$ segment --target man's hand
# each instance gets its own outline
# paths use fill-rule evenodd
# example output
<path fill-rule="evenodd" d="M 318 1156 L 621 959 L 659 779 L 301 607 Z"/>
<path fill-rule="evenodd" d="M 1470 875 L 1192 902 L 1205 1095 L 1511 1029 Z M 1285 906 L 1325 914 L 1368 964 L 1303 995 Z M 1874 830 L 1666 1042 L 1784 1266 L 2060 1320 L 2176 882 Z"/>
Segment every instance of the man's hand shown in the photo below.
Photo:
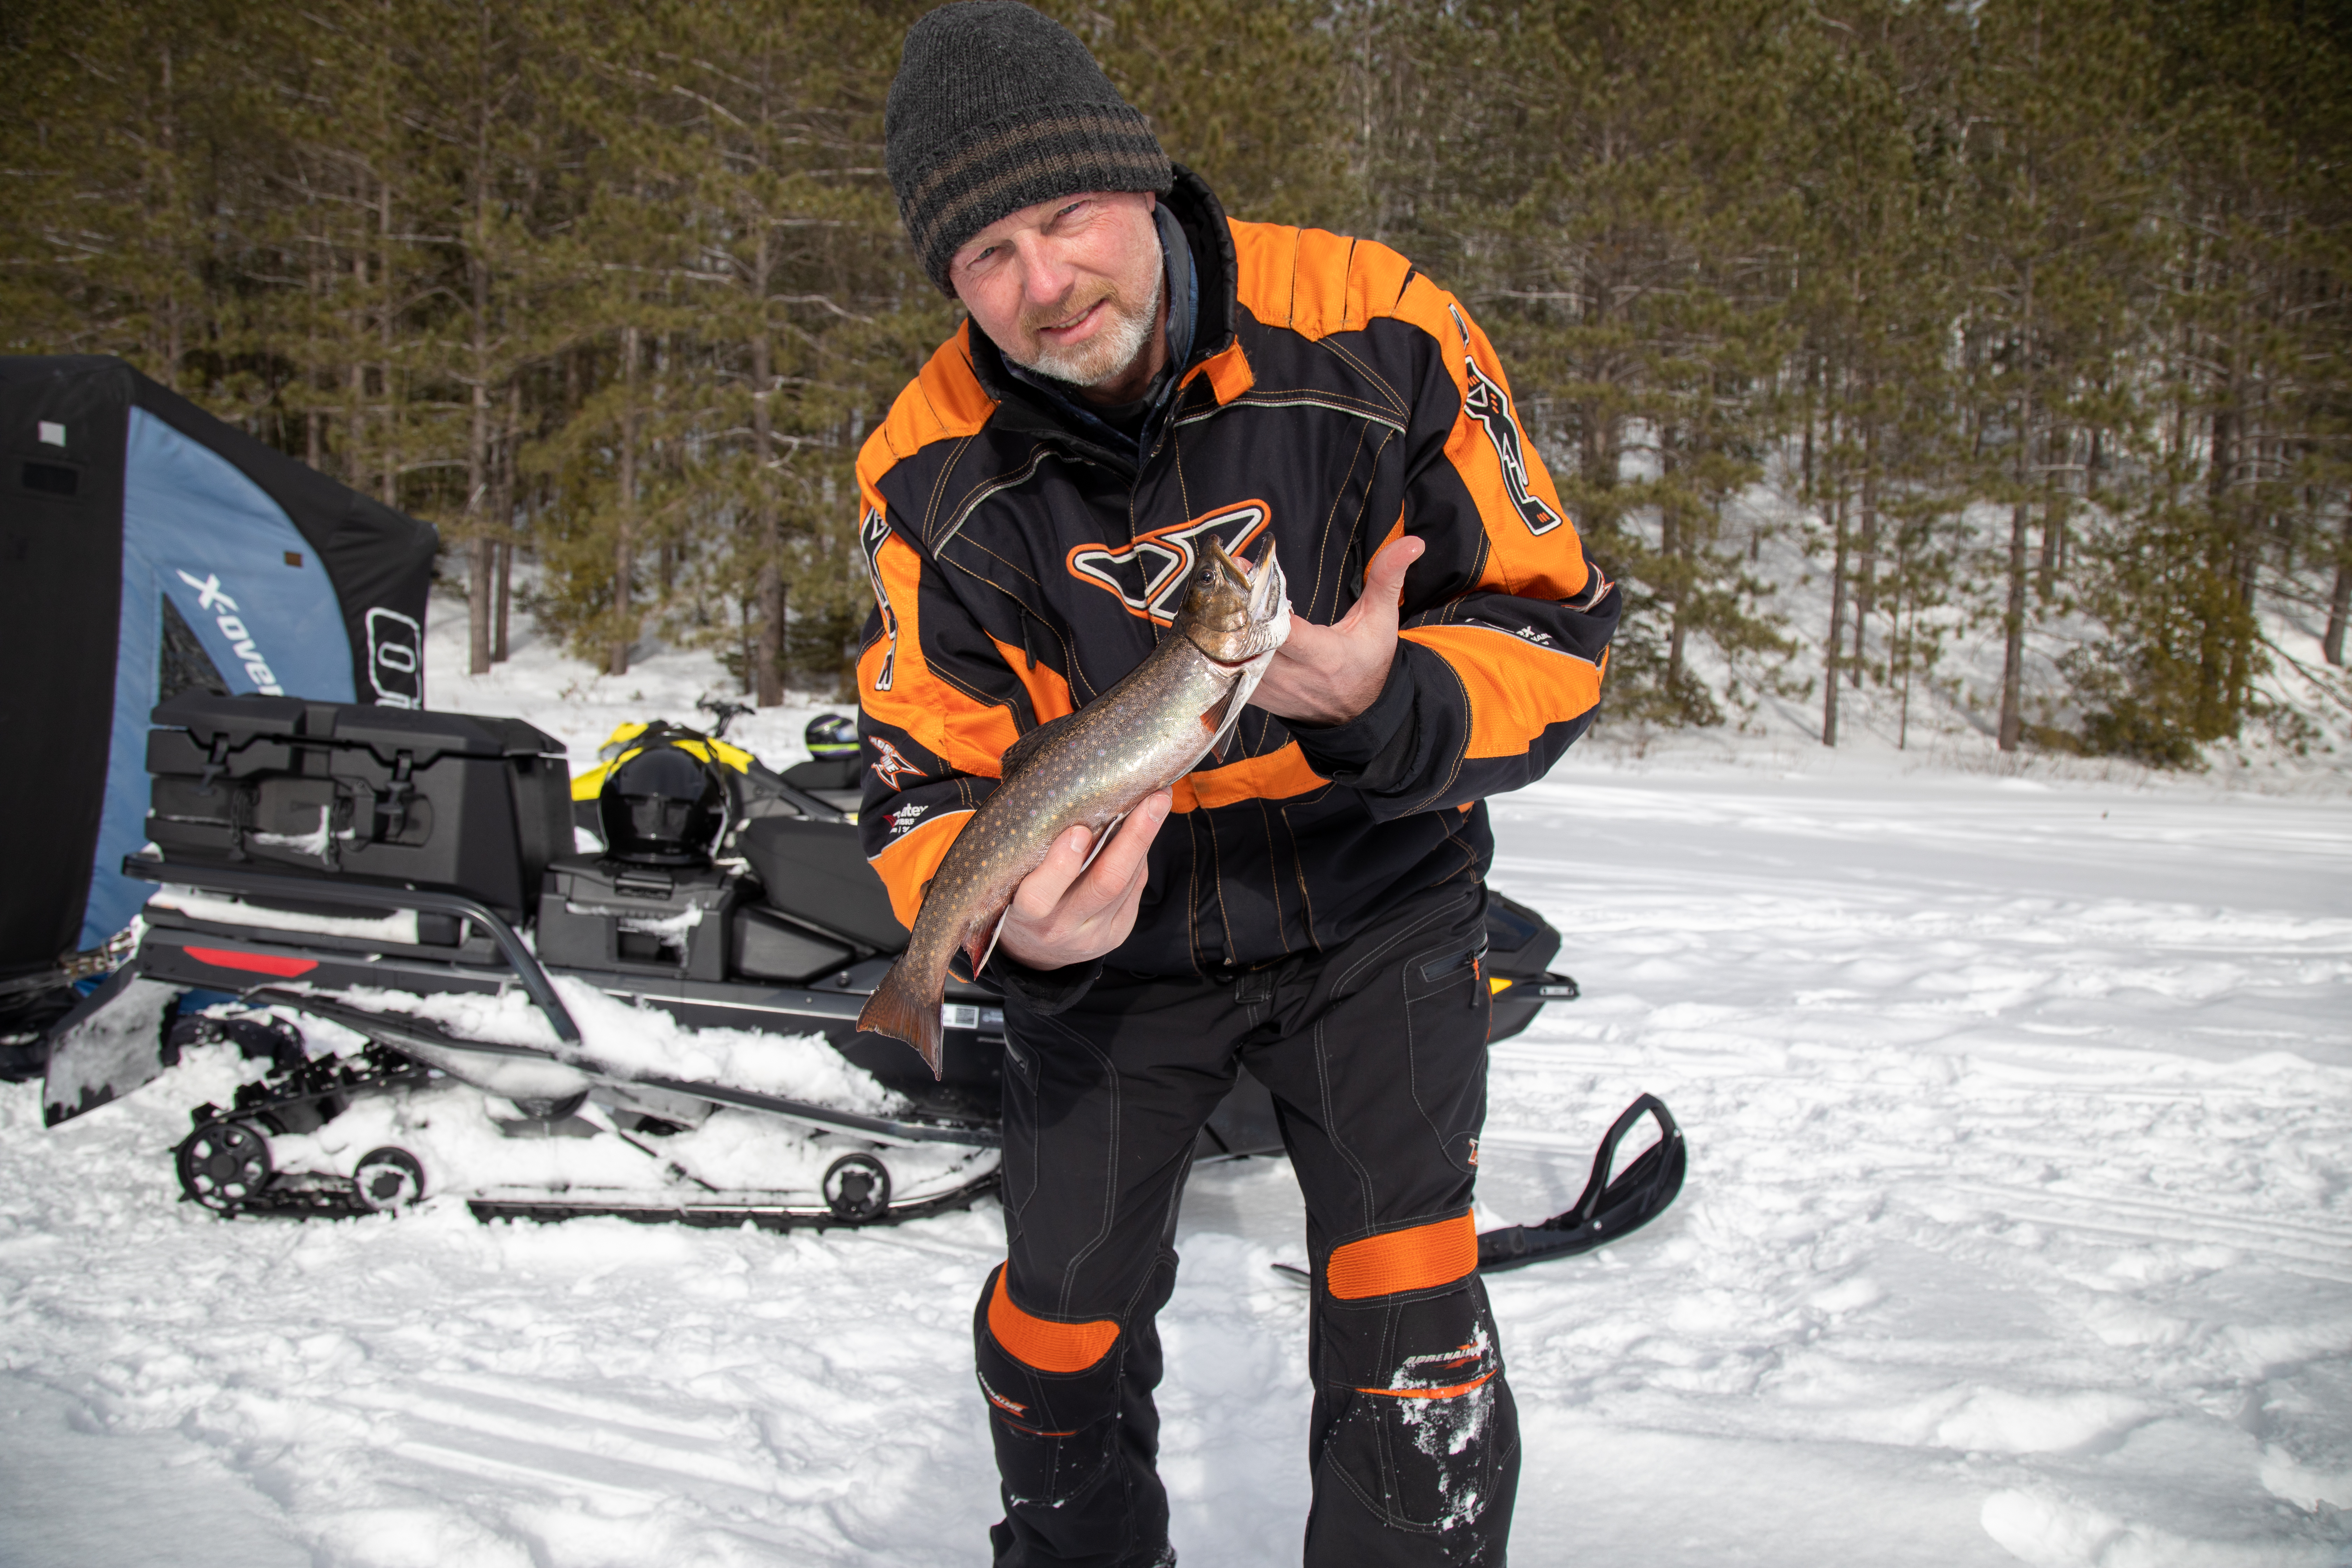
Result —
<path fill-rule="evenodd" d="M 1136 805 L 1092 866 L 1085 866 L 1093 837 L 1084 826 L 1074 826 L 1060 836 L 1043 863 L 1020 884 L 1006 912 L 998 943 L 1000 950 L 1034 970 L 1048 971 L 1097 959 L 1124 942 L 1135 924 L 1147 876 L 1146 853 L 1172 805 L 1172 795 L 1162 789 Z"/>
<path fill-rule="evenodd" d="M 1380 695 L 1394 658 L 1398 638 L 1399 607 L 1407 569 L 1424 553 L 1422 540 L 1406 534 L 1381 550 L 1370 564 L 1362 595 L 1341 620 L 1327 628 L 1294 616 L 1287 640 L 1274 658 L 1251 699 L 1251 703 L 1284 719 L 1328 727 L 1346 722 L 1363 713 Z"/>

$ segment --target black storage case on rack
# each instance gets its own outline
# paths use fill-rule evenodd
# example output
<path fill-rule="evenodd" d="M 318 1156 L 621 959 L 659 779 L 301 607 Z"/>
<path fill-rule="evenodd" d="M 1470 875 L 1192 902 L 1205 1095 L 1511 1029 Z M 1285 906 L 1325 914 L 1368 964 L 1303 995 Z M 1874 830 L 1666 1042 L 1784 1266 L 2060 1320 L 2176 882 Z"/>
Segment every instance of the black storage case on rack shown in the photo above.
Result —
<path fill-rule="evenodd" d="M 192 689 L 156 706 L 147 750 L 152 788 L 148 832 L 166 860 L 276 868 L 463 893 L 517 921 L 535 903 L 545 867 L 573 847 L 568 771 L 562 744 L 523 721 L 256 695 L 225 696 Z"/>
<path fill-rule="evenodd" d="M 538 913 L 537 947 L 541 963 L 561 966 L 717 982 L 728 979 L 728 927 L 740 892 L 726 871 L 709 868 L 639 866 L 607 858 L 583 855 L 561 858 L 547 868 Z"/>

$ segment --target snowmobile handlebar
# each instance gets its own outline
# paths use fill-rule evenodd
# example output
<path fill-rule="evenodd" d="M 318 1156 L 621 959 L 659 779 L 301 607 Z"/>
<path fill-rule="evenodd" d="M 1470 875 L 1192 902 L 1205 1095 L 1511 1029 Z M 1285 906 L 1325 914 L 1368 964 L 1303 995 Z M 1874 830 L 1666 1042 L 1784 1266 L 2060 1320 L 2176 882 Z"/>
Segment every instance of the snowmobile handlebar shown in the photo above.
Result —
<path fill-rule="evenodd" d="M 541 963 L 510 923 L 478 900 L 458 894 L 433 890 L 383 887 L 337 879 L 301 878 L 253 869 L 164 861 L 140 854 L 125 857 L 121 868 L 126 877 L 159 884 L 171 883 L 217 891 L 283 898 L 307 903 L 340 903 L 361 909 L 393 912 L 410 910 L 455 916 L 475 924 L 489 934 L 508 963 L 563 1044 L 575 1047 L 583 1043 L 580 1032 Z"/>

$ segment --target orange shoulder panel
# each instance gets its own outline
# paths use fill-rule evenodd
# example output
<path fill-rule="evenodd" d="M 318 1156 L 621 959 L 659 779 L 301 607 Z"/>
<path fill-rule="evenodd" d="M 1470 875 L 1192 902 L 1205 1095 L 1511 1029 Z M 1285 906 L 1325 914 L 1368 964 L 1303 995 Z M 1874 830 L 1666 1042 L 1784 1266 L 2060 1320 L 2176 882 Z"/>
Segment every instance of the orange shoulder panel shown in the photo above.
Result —
<path fill-rule="evenodd" d="M 1452 295 L 1423 277 L 1415 277 L 1398 300 L 1394 314 L 1430 333 L 1465 405 L 1448 437 L 1444 454 L 1465 483 L 1485 520 L 1489 550 L 1476 587 L 1555 602 L 1575 598 L 1585 591 L 1589 573 L 1575 524 L 1570 520 L 1552 479 L 1521 419 L 1499 359 L 1486 334 Z M 1495 432 L 1469 412 L 1473 361 L 1482 379 L 1501 394 L 1504 407 L 1496 414 L 1509 427 L 1529 492 L 1559 521 L 1538 535 L 1519 517 Z"/>
<path fill-rule="evenodd" d="M 1364 327 L 1373 319 L 1390 314 L 1412 269 L 1409 261 L 1388 246 L 1319 230 L 1232 221 L 1239 274 L 1238 300 L 1263 324 L 1285 327 L 1312 340 Z"/>
<path fill-rule="evenodd" d="M 982 386 L 969 359 L 969 321 L 936 350 L 915 378 L 900 393 L 876 435 L 892 458 L 904 459 L 933 441 L 966 437 L 979 431 L 997 405 Z M 861 470 L 875 443 L 870 438 L 861 458 Z"/>
<path fill-rule="evenodd" d="M 1291 291 L 1300 230 L 1286 226 L 1229 220 L 1236 255 L 1236 291 L 1238 302 L 1264 325 L 1286 327 L 1291 323 Z"/>

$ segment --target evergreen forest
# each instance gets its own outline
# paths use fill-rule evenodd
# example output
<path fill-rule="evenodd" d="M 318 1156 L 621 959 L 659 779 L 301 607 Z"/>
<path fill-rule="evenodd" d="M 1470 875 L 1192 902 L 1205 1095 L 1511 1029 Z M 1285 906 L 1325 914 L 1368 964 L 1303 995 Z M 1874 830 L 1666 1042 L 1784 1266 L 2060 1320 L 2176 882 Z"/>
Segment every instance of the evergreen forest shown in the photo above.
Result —
<path fill-rule="evenodd" d="M 1970 627 L 2000 661 L 1975 700 L 1997 742 L 2188 765 L 2253 724 L 2296 725 L 2262 693 L 2280 660 L 2342 667 L 2352 588 L 2352 7 L 2332 0 L 1048 0 L 1234 216 L 1315 225 L 1383 240 L 1464 298 L 1498 343 L 1524 419 L 1596 554 L 1630 596 L 1603 719 L 1667 726 L 1724 723 L 1759 691 L 1807 705 L 1830 745 L 1854 691 L 1934 693 L 1948 641 Z M 476 670 L 505 658 L 516 614 L 617 674 L 654 639 L 710 647 L 760 703 L 840 689 L 870 605 L 855 542 L 856 448 L 958 314 L 914 266 L 883 170 L 883 100 L 914 4 L 875 0 L 9 0 L 0 33 L 0 353 L 111 353 L 290 454 L 440 527 L 444 580 L 466 596 Z M 1793 560 L 1815 586 L 1799 626 L 1784 587 Z M 2318 635 L 2297 652 L 2273 633 L 2284 616 Z"/>

